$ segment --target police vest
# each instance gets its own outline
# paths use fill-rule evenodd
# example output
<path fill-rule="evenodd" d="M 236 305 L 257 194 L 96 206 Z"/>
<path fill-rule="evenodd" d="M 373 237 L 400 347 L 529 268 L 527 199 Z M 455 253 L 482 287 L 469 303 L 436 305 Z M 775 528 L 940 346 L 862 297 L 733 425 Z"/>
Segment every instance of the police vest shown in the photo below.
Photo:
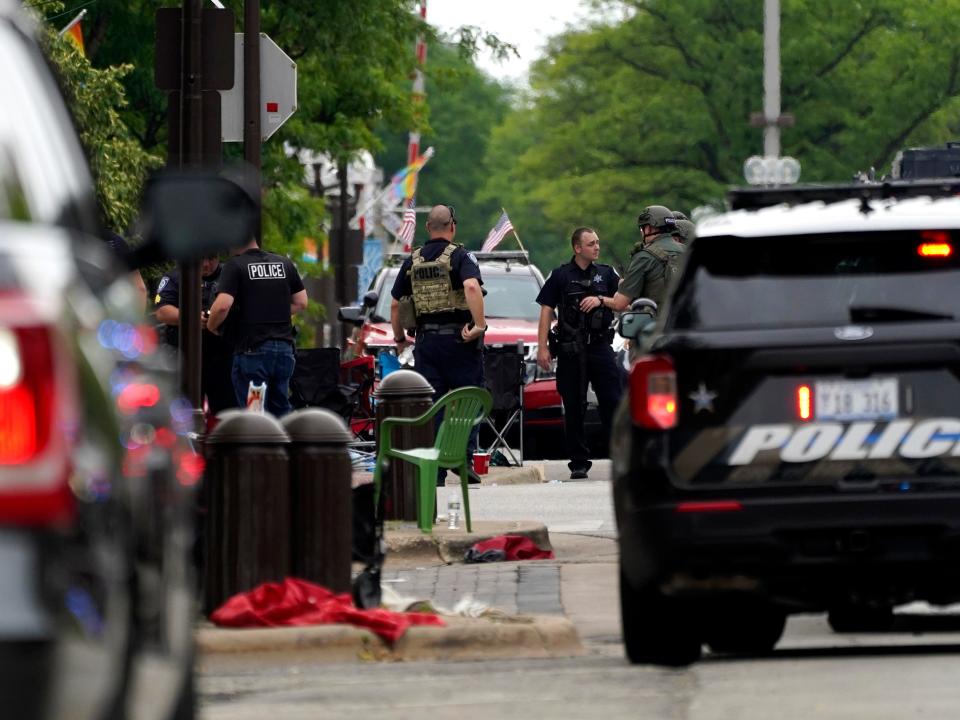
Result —
<path fill-rule="evenodd" d="M 452 269 L 451 258 L 454 251 L 460 246 L 449 242 L 441 254 L 434 261 L 427 261 L 422 257 L 422 248 L 417 248 L 412 255 L 412 264 L 409 271 L 416 316 L 461 310 L 469 310 L 463 288 L 456 291 L 453 287 L 451 273 Z"/>

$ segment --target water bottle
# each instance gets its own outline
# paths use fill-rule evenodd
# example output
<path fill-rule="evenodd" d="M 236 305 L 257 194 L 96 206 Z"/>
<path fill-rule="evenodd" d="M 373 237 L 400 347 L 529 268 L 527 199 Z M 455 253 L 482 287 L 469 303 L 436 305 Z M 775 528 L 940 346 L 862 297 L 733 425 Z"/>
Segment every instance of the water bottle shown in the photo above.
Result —
<path fill-rule="evenodd" d="M 448 511 L 448 529 L 453 530 L 458 529 L 458 525 L 460 510 L 460 499 L 454 494 L 452 492 L 448 499 L 447 507 Z"/>
<path fill-rule="evenodd" d="M 251 380 L 248 385 L 247 404 L 247 410 L 261 413 L 265 411 L 266 381 L 256 384 Z"/>

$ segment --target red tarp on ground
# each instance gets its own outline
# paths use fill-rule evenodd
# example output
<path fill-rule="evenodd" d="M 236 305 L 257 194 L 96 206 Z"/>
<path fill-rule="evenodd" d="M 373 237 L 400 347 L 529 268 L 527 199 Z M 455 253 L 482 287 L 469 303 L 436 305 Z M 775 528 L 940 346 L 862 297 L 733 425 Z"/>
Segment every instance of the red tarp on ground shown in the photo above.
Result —
<path fill-rule="evenodd" d="M 444 622 L 437 615 L 430 613 L 399 613 L 383 609 L 361 610 L 355 607 L 349 594 L 336 594 L 326 588 L 295 578 L 287 578 L 281 583 L 265 583 L 250 591 L 233 596 L 211 614 L 211 621 L 220 626 L 241 628 L 330 624 L 349 624 L 368 629 L 389 642 L 396 642 L 411 625 L 443 626 Z"/>
<path fill-rule="evenodd" d="M 478 562 L 553 559 L 555 554 L 549 550 L 541 550 L 529 537 L 517 535 L 501 535 L 474 544 L 467 552 L 467 562 Z"/>

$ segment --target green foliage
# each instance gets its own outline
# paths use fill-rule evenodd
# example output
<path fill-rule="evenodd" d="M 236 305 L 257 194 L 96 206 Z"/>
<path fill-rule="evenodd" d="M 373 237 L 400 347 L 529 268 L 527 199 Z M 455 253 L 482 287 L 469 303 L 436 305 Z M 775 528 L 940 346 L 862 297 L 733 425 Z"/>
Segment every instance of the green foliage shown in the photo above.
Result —
<path fill-rule="evenodd" d="M 119 114 L 127 104 L 122 80 L 131 72 L 132 66 L 127 64 L 95 69 L 70 39 L 60 38 L 53 27 L 45 24 L 42 28 L 41 41 L 43 49 L 57 71 L 62 91 L 71 110 L 95 180 L 98 201 L 106 224 L 123 233 L 136 216 L 143 182 L 148 169 L 159 164 L 159 159 L 144 151 L 125 125 Z"/>
<path fill-rule="evenodd" d="M 417 205 L 451 204 L 456 208 L 458 218 L 457 239 L 467 247 L 477 249 L 499 215 L 501 204 L 510 199 L 490 197 L 481 200 L 476 197 L 477 191 L 483 185 L 486 174 L 483 163 L 492 129 L 504 119 L 509 108 L 509 91 L 482 72 L 452 44 L 439 44 L 430 48 L 427 66 L 426 97 L 430 108 L 429 127 L 421 136 L 421 150 L 434 145 L 436 153 L 422 172 L 418 185 Z M 380 137 L 385 149 L 375 158 L 388 175 L 406 166 L 407 134 L 381 131 Z M 418 242 L 425 237 L 422 221 L 418 229 Z"/>
<path fill-rule="evenodd" d="M 729 184 L 742 184 L 742 163 L 749 155 L 762 154 L 762 131 L 749 127 L 749 114 L 762 109 L 763 2 L 757 0 L 618 0 L 594 4 L 618 11 L 604 16 L 618 18 L 554 37 L 546 56 L 533 67 L 530 93 L 494 133 L 487 161 L 489 177 L 481 196 L 508 198 L 512 218 L 539 263 L 546 265 L 569 256 L 568 236 L 574 225 L 585 224 L 598 227 L 605 259 L 624 258 L 636 238 L 635 218 L 642 206 L 657 203 L 686 211 L 719 198 Z M 806 181 L 843 181 L 859 170 L 887 167 L 898 149 L 908 145 L 944 142 L 958 129 L 960 52 L 954 40 L 960 27 L 960 0 L 889 0 L 825 3 L 815 0 L 785 0 L 782 4 L 781 54 L 783 110 L 796 115 L 796 126 L 782 132 L 783 153 L 800 159 Z"/>

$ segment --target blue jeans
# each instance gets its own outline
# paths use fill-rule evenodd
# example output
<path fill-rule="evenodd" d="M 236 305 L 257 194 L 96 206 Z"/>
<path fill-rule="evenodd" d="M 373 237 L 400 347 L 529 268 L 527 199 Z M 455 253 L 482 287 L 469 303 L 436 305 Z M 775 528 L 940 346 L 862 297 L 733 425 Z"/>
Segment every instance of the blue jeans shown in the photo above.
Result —
<path fill-rule="evenodd" d="M 295 356 L 292 344 L 281 340 L 269 340 L 262 343 L 252 350 L 246 352 L 233 354 L 232 379 L 240 408 L 246 407 L 248 390 L 250 382 L 257 384 L 266 383 L 266 397 L 265 410 L 277 417 L 281 417 L 292 410 L 289 398 L 289 383 L 295 367 Z"/>

